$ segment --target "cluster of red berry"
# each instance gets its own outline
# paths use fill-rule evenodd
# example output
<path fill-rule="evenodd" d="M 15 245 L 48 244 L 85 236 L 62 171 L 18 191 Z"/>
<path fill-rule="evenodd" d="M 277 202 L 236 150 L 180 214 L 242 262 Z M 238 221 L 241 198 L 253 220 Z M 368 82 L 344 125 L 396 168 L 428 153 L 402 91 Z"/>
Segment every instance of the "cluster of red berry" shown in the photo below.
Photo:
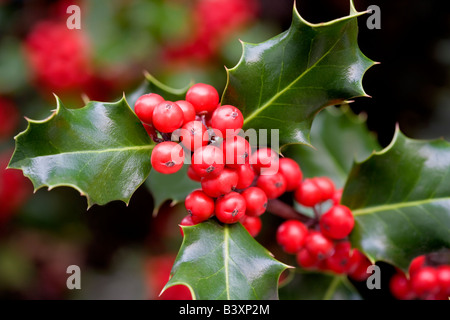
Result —
<path fill-rule="evenodd" d="M 55 90 L 61 90 L 78 89 L 85 85 L 90 79 L 92 73 L 90 63 L 90 59 L 89 48 L 86 39 L 80 30 L 69 30 L 66 25 L 65 21 L 42 21 L 35 25 L 27 37 L 25 43 L 25 52 L 37 83 Z"/>
<path fill-rule="evenodd" d="M 370 260 L 357 249 L 352 249 L 350 242 L 346 239 L 354 227 L 354 219 L 351 210 L 347 207 L 340 204 L 342 190 L 337 190 L 332 180 L 326 177 L 316 177 L 303 180 L 295 191 L 294 196 L 297 202 L 303 206 L 313 208 L 316 217 L 308 226 L 297 220 L 287 220 L 278 227 L 277 234 L 277 242 L 288 254 L 295 254 L 297 263 L 302 267 L 309 270 L 314 269 L 325 271 L 331 271 L 338 274 L 346 274 L 355 280 L 360 281 L 365 280 L 368 276 L 367 267 L 371 265 Z M 319 212 L 323 202 L 329 202 L 333 206 L 323 213 Z"/>
<path fill-rule="evenodd" d="M 194 28 L 191 39 L 176 46 L 167 48 L 164 55 L 170 60 L 179 60 L 189 58 L 204 61 L 210 59 L 212 55 L 216 54 L 224 40 L 233 32 L 246 25 L 255 18 L 258 10 L 258 3 L 254 0 L 197 0 L 192 10 L 193 13 L 192 18 Z"/>
<path fill-rule="evenodd" d="M 23 203 L 27 197 L 31 194 L 32 190 L 28 180 L 23 175 L 19 170 L 6 169 L 12 152 L 9 149 L 4 151 L 0 152 L 0 225 L 6 222 Z M 0 143 L 8 139 L 11 139 L 19 123 L 20 117 L 19 111 L 13 102 L 13 101 L 4 97 L 0 97 Z"/>
<path fill-rule="evenodd" d="M 443 264 L 439 265 L 432 265 L 427 263 L 427 258 L 424 254 L 415 258 L 411 263 L 409 267 L 409 279 L 403 271 L 399 270 L 394 274 L 390 280 L 390 290 L 393 296 L 400 300 L 422 299 L 427 300 L 447 300 L 450 295 L 450 265 Z"/>
<path fill-rule="evenodd" d="M 14 103 L 10 100 L 4 97 L 0 97 L 0 141 L 4 139 L 10 138 L 14 133 L 19 123 L 20 115 L 18 110 Z"/>
<path fill-rule="evenodd" d="M 241 130 L 244 120 L 240 110 L 230 105 L 220 105 L 218 92 L 210 85 L 200 83 L 193 86 L 187 91 L 185 100 L 173 102 L 164 100 L 160 95 L 150 93 L 142 96 L 135 102 L 135 112 L 144 125 L 151 137 L 158 143 L 152 152 L 151 161 L 153 168 L 159 172 L 166 174 L 175 173 L 183 166 L 186 152 L 190 152 L 191 164 L 187 173 L 191 179 L 201 182 L 202 190 L 195 190 L 186 199 L 185 204 L 189 214 L 182 222 L 183 225 L 192 225 L 206 220 L 215 215 L 222 223 L 234 223 L 241 220 L 249 229 L 250 233 L 255 236 L 261 227 L 260 215 L 265 211 L 268 199 L 276 198 L 286 190 L 287 184 L 294 177 L 291 173 L 295 170 L 297 178 L 301 178 L 301 171 L 297 164 L 289 159 L 278 159 L 278 154 L 268 148 L 261 148 L 252 154 L 249 142 L 238 134 Z M 271 167 L 275 162 L 280 163 L 280 172 L 270 175 L 259 175 L 262 169 Z M 287 171 L 286 178 L 282 175 L 283 170 Z M 297 168 L 288 169 L 289 165 Z M 182 142 L 180 144 L 171 140 Z"/>

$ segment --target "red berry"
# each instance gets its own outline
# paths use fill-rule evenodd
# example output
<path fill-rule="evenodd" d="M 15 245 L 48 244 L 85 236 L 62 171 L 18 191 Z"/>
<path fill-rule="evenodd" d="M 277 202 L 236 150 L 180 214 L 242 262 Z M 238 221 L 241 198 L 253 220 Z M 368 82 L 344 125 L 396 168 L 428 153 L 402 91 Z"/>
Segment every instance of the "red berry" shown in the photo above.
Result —
<path fill-rule="evenodd" d="M 308 229 L 304 224 L 297 220 L 287 220 L 280 225 L 277 230 L 276 237 L 277 242 L 282 248 L 285 252 L 291 254 L 295 254 L 301 250 L 304 244 L 308 234 Z"/>
<path fill-rule="evenodd" d="M 343 274 L 348 272 L 350 260 L 351 248 L 351 244 L 347 241 L 337 242 L 334 248 L 334 253 L 325 260 L 326 262 L 327 269 L 334 272 L 338 274 Z"/>
<path fill-rule="evenodd" d="M 179 106 L 173 102 L 168 101 L 164 101 L 155 107 L 153 113 L 153 124 L 156 129 L 157 130 L 164 133 L 170 133 L 181 127 L 183 123 L 184 119 L 183 112 Z"/>
<path fill-rule="evenodd" d="M 321 194 L 321 201 L 325 201 L 331 199 L 332 199 L 333 196 L 335 192 L 335 186 L 333 181 L 327 177 L 316 177 L 311 180 L 316 184 L 316 185 L 319 189 Z"/>
<path fill-rule="evenodd" d="M 421 298 L 425 298 L 429 295 L 435 294 L 439 292 L 439 282 L 436 269 L 432 267 L 423 267 L 412 274 L 410 279 L 411 283 L 411 287 L 413 291 L 417 296 Z"/>
<path fill-rule="evenodd" d="M 184 100 L 180 100 L 175 102 L 182 110 L 184 119 L 183 124 L 185 124 L 191 121 L 194 121 L 196 117 L 196 114 L 194 106 L 190 103 Z"/>
<path fill-rule="evenodd" d="M 437 267 L 437 276 L 440 288 L 441 294 L 448 296 L 450 296 L 450 265 L 442 265 Z"/>
<path fill-rule="evenodd" d="M 285 192 L 286 188 L 286 183 L 285 179 L 281 173 L 274 173 L 276 174 L 264 175 L 260 175 L 257 180 L 257 186 L 263 190 L 266 194 L 268 199 L 274 199 L 279 197 Z"/>
<path fill-rule="evenodd" d="M 313 231 L 308 234 L 305 240 L 305 247 L 313 257 L 317 258 L 318 260 L 322 260 L 330 256 L 333 252 L 334 246 L 332 241 L 320 233 L 321 232 Z"/>
<path fill-rule="evenodd" d="M 295 191 L 294 197 L 298 203 L 304 206 L 309 207 L 313 207 L 322 201 L 321 192 L 317 185 L 310 179 L 305 179 Z"/>
<path fill-rule="evenodd" d="M 410 276 L 418 270 L 425 266 L 426 258 L 426 256 L 425 255 L 421 255 L 416 257 L 411 261 L 409 268 L 409 274 Z"/>
<path fill-rule="evenodd" d="M 310 269 L 315 268 L 319 264 L 319 260 L 315 257 L 309 253 L 309 251 L 304 248 L 298 252 L 296 256 L 296 260 L 299 266 L 306 269 Z"/>
<path fill-rule="evenodd" d="M 179 225 L 181 235 L 184 236 L 184 234 L 182 226 L 191 226 L 197 224 L 193 222 L 192 217 L 189 213 L 188 215 L 184 217 L 181 221 Z"/>
<path fill-rule="evenodd" d="M 208 144 L 209 138 L 204 125 L 199 121 L 192 121 L 185 123 L 182 127 L 180 131 L 180 140 L 183 145 L 189 150 L 194 151 L 198 148 L 204 146 Z"/>
<path fill-rule="evenodd" d="M 340 204 L 343 192 L 343 189 L 339 189 L 335 191 L 331 199 L 333 203 L 333 205 L 335 205 Z"/>
<path fill-rule="evenodd" d="M 251 152 L 250 145 L 246 139 L 240 136 L 233 136 L 224 141 L 223 145 L 223 149 L 225 158 L 225 163 L 227 167 L 233 168 L 237 168 L 241 165 L 248 164 L 249 160 L 249 156 Z"/>
<path fill-rule="evenodd" d="M 356 281 L 362 281 L 366 280 L 369 276 L 369 273 L 367 273 L 367 268 L 372 265 L 369 259 L 357 249 L 353 249 L 352 254 L 350 258 L 349 269 L 348 273 L 349 277 Z"/>
<path fill-rule="evenodd" d="M 236 170 L 236 171 L 238 175 L 238 183 L 236 187 L 238 189 L 243 189 L 247 188 L 253 183 L 255 176 L 255 174 L 253 170 L 250 165 L 246 164 L 247 165 L 240 165 Z"/>
<path fill-rule="evenodd" d="M 300 184 L 302 180 L 303 175 L 301 170 L 298 164 L 293 160 L 289 158 L 280 158 L 279 161 L 279 171 L 284 177 L 286 181 L 286 191 L 292 191 L 296 189 Z"/>
<path fill-rule="evenodd" d="M 354 219 L 353 215 L 351 211 L 348 207 L 341 205 L 337 205 L 332 207 L 325 213 L 320 217 L 320 229 L 323 234 L 328 237 L 334 239 L 342 239 L 348 236 L 352 230 L 354 226 Z"/>
<path fill-rule="evenodd" d="M 144 123 L 143 124 L 143 125 L 147 133 L 151 138 L 152 136 L 152 138 L 157 136 L 157 134 L 154 127 L 151 125 Z"/>
<path fill-rule="evenodd" d="M 214 200 L 208 196 L 201 190 L 195 190 L 188 195 L 185 200 L 185 207 L 188 212 L 192 217 L 192 221 L 195 223 L 199 223 L 208 219 L 214 214 Z"/>
<path fill-rule="evenodd" d="M 270 148 L 260 148 L 251 155 L 250 159 L 250 163 L 257 174 L 258 173 L 273 173 L 278 172 L 279 156 L 277 153 Z"/>
<path fill-rule="evenodd" d="M 217 108 L 219 101 L 219 95 L 216 89 L 210 85 L 201 83 L 199 83 L 194 85 L 187 91 L 186 96 L 186 101 L 190 102 L 194 106 L 196 113 L 208 113 L 213 111 Z"/>
<path fill-rule="evenodd" d="M 224 137 L 230 137 L 235 135 L 239 133 L 239 129 L 241 129 L 243 125 L 244 119 L 242 114 L 240 110 L 234 106 L 228 105 L 224 105 L 217 108 L 212 115 L 211 122 L 212 127 L 217 129 L 221 131 Z"/>
<path fill-rule="evenodd" d="M 154 148 L 151 155 L 151 163 L 153 168 L 157 171 L 164 174 L 171 174 L 176 172 L 181 169 L 184 163 L 184 152 L 182 147 L 178 143 L 168 141 L 157 144 Z"/>
<path fill-rule="evenodd" d="M 164 102 L 164 98 L 157 94 L 153 93 L 149 93 L 141 96 L 136 101 L 134 106 L 134 110 L 139 120 L 147 124 L 152 124 L 153 112 L 156 106 L 161 103 Z"/>
<path fill-rule="evenodd" d="M 242 195 L 246 201 L 246 216 L 260 216 L 266 211 L 268 199 L 264 191 L 257 187 L 251 187 L 242 192 Z"/>
<path fill-rule="evenodd" d="M 262 222 L 260 218 L 255 216 L 249 216 L 245 214 L 240 220 L 242 224 L 250 234 L 252 237 L 256 237 L 258 235 L 262 228 Z"/>
<path fill-rule="evenodd" d="M 205 193 L 209 196 L 215 198 L 228 193 L 235 189 L 238 182 L 238 174 L 233 170 L 228 168 L 224 168 L 218 175 L 214 176 L 210 176 L 202 178 L 201 183 L 202 188 Z"/>
<path fill-rule="evenodd" d="M 192 156 L 192 167 L 194 171 L 198 176 L 202 177 L 218 175 L 224 168 L 224 157 L 223 150 L 215 146 L 211 145 L 207 145 L 202 147 L 195 150 Z"/>
<path fill-rule="evenodd" d="M 231 224 L 239 221 L 245 213 L 246 209 L 246 205 L 245 200 L 242 195 L 236 192 L 231 192 L 221 197 L 216 200 L 216 207 L 215 212 L 217 219 L 223 223 Z"/>
<path fill-rule="evenodd" d="M 201 182 L 201 177 L 197 175 L 197 174 L 192 167 L 192 165 L 190 165 L 187 172 L 188 177 L 192 180 L 197 182 Z"/>
<path fill-rule="evenodd" d="M 409 281 L 403 273 L 399 272 L 392 276 L 389 283 L 389 287 L 392 294 L 396 299 L 401 300 L 409 300 L 414 298 L 414 294 L 411 289 Z"/>

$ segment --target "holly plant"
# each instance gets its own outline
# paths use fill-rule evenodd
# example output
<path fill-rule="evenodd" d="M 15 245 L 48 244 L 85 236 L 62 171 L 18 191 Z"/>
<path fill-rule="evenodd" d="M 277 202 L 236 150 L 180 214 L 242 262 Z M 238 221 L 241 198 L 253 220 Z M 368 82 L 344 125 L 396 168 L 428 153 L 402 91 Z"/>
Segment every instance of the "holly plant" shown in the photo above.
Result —
<path fill-rule="evenodd" d="M 187 216 L 179 223 L 183 240 L 164 291 L 175 285 L 186 285 L 195 299 L 355 298 L 356 294 L 351 281 L 363 281 L 369 277 L 371 265 L 380 260 L 397 267 L 398 273 L 391 281 L 392 292 L 397 298 L 446 299 L 450 293 L 449 260 L 435 258 L 445 256 L 450 245 L 450 144 L 444 140 L 420 141 L 408 138 L 397 128 L 392 143 L 383 150 L 366 127 L 364 119 L 352 113 L 345 103 L 359 97 L 367 97 L 362 85 L 364 73 L 376 63 L 364 55 L 357 46 L 358 18 L 365 12 L 357 12 L 352 1 L 349 15 L 326 23 L 314 24 L 305 21 L 294 7 L 291 26 L 288 30 L 262 43 L 242 43 L 242 57 L 235 67 L 226 69 L 227 84 L 222 95 L 210 84 L 196 82 L 183 89 L 170 88 L 148 74 L 139 90 L 113 103 L 91 101 L 82 109 L 69 109 L 56 97 L 56 110 L 43 121 L 28 120 L 28 128 L 16 137 L 16 149 L 8 167 L 19 169 L 32 181 L 34 188 L 70 186 L 87 198 L 88 207 L 119 200 L 128 204 L 135 190 L 145 183 L 155 198 L 155 215 L 163 201 L 184 202 Z M 262 215 L 278 218 L 275 233 L 262 244 L 255 239 L 263 227 Z M 288 269 L 293 276 L 290 282 L 279 287 L 282 273 Z M 305 296 L 300 287 L 313 281 L 315 290 Z M 268 250 L 276 246 L 286 255 L 279 259 Z"/>

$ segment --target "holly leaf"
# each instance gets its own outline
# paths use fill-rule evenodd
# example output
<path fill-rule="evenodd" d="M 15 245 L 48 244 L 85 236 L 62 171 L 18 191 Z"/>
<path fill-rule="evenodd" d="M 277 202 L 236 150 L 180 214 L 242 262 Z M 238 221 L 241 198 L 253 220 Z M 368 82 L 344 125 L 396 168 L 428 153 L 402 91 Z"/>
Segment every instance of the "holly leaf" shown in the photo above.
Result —
<path fill-rule="evenodd" d="M 194 226 L 183 226 L 184 239 L 171 272 L 171 277 L 163 290 L 175 285 L 184 285 L 189 288 L 194 299 L 207 300 L 229 300 L 278 299 L 278 280 L 280 275 L 288 266 L 274 259 L 271 254 L 254 239 L 250 235 L 240 223 L 228 225 L 223 225 L 212 219 Z"/>
<path fill-rule="evenodd" d="M 153 148 L 149 137 L 141 123 L 130 108 L 124 98 L 115 103 L 91 102 L 81 109 L 69 109 L 63 106 L 62 102 L 57 97 L 57 109 L 50 117 L 42 121 L 28 120 L 28 128 L 16 137 L 16 148 L 8 167 L 19 169 L 32 181 L 35 190 L 47 186 L 49 190 L 59 186 L 68 186 L 76 189 L 87 198 L 89 208 L 94 204 L 102 205 L 114 200 L 121 200 L 128 204 L 132 194 L 145 180 L 149 174 L 151 166 L 150 161 L 151 152 Z"/>
<path fill-rule="evenodd" d="M 187 91 L 193 84 L 192 82 L 183 88 L 178 89 L 170 87 L 157 80 L 154 76 L 147 72 L 144 72 L 145 80 L 135 91 L 128 95 L 127 100 L 132 108 L 134 109 L 134 105 L 139 97 L 145 94 L 151 93 L 155 93 L 161 95 L 165 100 L 169 101 L 173 101 L 184 100 Z"/>
<path fill-rule="evenodd" d="M 351 236 L 352 245 L 359 248 L 373 261 L 382 260 L 399 267 L 406 271 L 412 259 L 417 256 L 450 247 L 450 184 L 448 180 L 450 173 L 450 143 L 443 140 L 426 141 L 410 139 L 403 135 L 397 128 L 393 141 L 387 148 L 370 156 L 367 160 L 354 164 L 344 189 L 342 203 L 352 209 L 355 219 L 355 226 Z"/>
<path fill-rule="evenodd" d="M 292 158 L 300 164 L 305 177 L 327 176 L 331 178 L 338 187 L 343 187 L 353 164 L 354 160 L 360 161 L 366 159 L 372 152 L 381 148 L 378 143 L 375 135 L 367 129 L 365 116 L 361 115 L 355 115 L 347 105 L 344 105 L 339 108 L 330 107 L 320 112 L 314 121 L 311 132 L 311 141 L 314 148 L 307 147 L 303 145 L 292 145 L 288 146 L 283 154 L 288 157 Z"/>
<path fill-rule="evenodd" d="M 164 202 L 168 200 L 172 200 L 171 205 L 175 205 L 180 202 L 183 202 L 184 200 L 192 191 L 201 187 L 200 183 L 192 180 L 187 175 L 188 165 L 184 165 L 178 172 L 169 175 L 160 173 L 155 170 L 151 170 L 150 174 L 145 184 L 152 194 L 154 199 L 154 209 L 153 214 L 156 215 L 159 209 Z"/>
<path fill-rule="evenodd" d="M 295 274 L 291 280 L 285 285 L 280 287 L 279 293 L 281 300 L 361 300 L 362 298 L 356 289 L 351 283 L 345 275 L 336 275 L 327 273 L 323 273 L 304 271 L 295 271 Z"/>
<path fill-rule="evenodd" d="M 243 52 L 240 60 L 236 66 L 227 70 L 228 79 L 226 88 L 222 98 L 222 104 L 231 104 L 239 108 L 244 116 L 244 129 L 279 129 L 280 145 L 296 143 L 309 144 L 310 129 L 315 116 L 322 108 L 339 103 L 358 96 L 367 96 L 362 87 L 362 78 L 367 69 L 375 63 L 362 54 L 357 43 L 358 26 L 357 17 L 364 13 L 357 13 L 351 1 L 351 12 L 348 16 L 325 23 L 313 24 L 304 20 L 294 6 L 292 24 L 288 30 L 269 40 L 256 44 L 242 42 Z"/>

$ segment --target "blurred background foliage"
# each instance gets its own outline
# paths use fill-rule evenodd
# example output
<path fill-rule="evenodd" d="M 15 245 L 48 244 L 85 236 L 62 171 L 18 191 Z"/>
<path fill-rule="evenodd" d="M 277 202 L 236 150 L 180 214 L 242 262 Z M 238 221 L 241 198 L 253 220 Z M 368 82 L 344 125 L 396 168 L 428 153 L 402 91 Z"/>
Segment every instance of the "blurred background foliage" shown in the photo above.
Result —
<path fill-rule="evenodd" d="M 20 172 L 5 170 L 14 146 L 13 136 L 26 128 L 25 116 L 32 119 L 44 119 L 55 106 L 54 93 L 72 108 L 82 107 L 86 99 L 112 101 L 134 90 L 142 83 L 144 69 L 170 86 L 182 87 L 191 81 L 211 83 L 221 92 L 227 81 L 224 66 L 233 67 L 242 53 L 239 39 L 250 42 L 264 41 L 288 28 L 291 20 L 293 0 L 87 0 L 83 1 L 17 0 L 0 0 L 0 299 L 59 299 L 74 298 L 97 299 L 156 299 L 166 281 L 182 239 L 177 225 L 185 214 L 184 204 L 170 205 L 170 201 L 163 203 L 156 218 L 152 216 L 154 208 L 152 195 L 144 185 L 137 191 L 128 207 L 118 202 L 86 210 L 86 201 L 76 191 L 66 188 L 33 191 L 30 183 Z M 382 63 L 368 71 L 364 81 L 365 88 L 371 99 L 358 99 L 350 106 L 355 113 L 367 115 L 367 124 L 382 146 L 390 143 L 396 122 L 409 137 L 420 138 L 450 137 L 450 4 L 442 1 L 402 0 L 355 0 L 356 8 L 361 11 L 374 4 L 381 8 L 381 29 L 369 30 L 366 25 L 366 16 L 359 18 L 361 50 L 369 57 Z M 348 0 L 302 0 L 297 2 L 298 10 L 307 21 L 318 23 L 346 15 L 349 11 Z M 68 291 L 66 285 L 66 267 L 73 264 L 82 268 L 82 290 Z M 267 216 L 262 232 L 257 239 L 276 253 L 278 249 L 273 246 L 275 217 Z M 81 30 L 67 30 L 66 25 L 66 8 L 73 4 L 81 6 Z M 190 297 L 183 287 L 169 290 L 161 298 L 171 299 Z M 387 292 L 366 292 L 360 286 L 362 296 L 368 298 L 390 298 Z"/>

